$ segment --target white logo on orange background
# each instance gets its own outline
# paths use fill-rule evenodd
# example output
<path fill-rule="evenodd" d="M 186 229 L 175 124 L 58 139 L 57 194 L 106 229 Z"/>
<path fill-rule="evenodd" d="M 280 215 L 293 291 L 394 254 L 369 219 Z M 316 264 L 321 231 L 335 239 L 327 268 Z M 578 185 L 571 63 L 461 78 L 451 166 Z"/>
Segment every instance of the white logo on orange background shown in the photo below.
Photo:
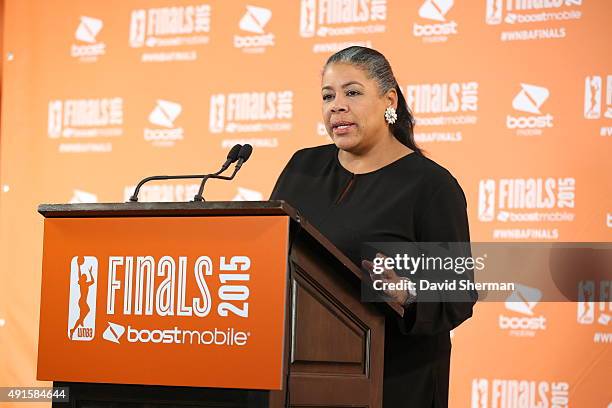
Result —
<path fill-rule="evenodd" d="M 494 180 L 488 179 L 490 180 L 481 180 L 479 184 L 479 193 L 478 216 L 479 220 L 485 222 L 489 222 L 494 220 L 495 212 L 495 189 L 496 185 Z"/>
<path fill-rule="evenodd" d="M 509 129 L 517 129 L 517 135 L 527 136 L 542 135 L 543 129 L 553 127 L 553 115 L 549 114 L 543 114 L 540 109 L 551 93 L 544 87 L 536 85 L 521 83 L 521 88 L 512 101 L 512 107 L 516 110 L 521 112 L 535 114 L 531 116 L 517 116 L 507 115 L 506 120 L 506 124 Z"/>
<path fill-rule="evenodd" d="M 522 337 L 533 337 L 536 330 L 546 330 L 546 318 L 543 316 L 534 317 L 534 309 L 541 299 L 542 294 L 539 289 L 516 283 L 514 290 L 505 301 L 506 309 L 526 316 L 524 317 L 499 315 L 499 327 L 503 330 L 510 330 L 511 335 Z"/>
<path fill-rule="evenodd" d="M 159 99 L 161 100 L 157 100 L 157 104 L 153 110 L 150 114 L 148 119 L 151 123 L 156 125 L 165 127 L 170 128 L 174 126 L 174 122 L 182 111 L 182 107 L 179 103 Z"/>
<path fill-rule="evenodd" d="M 206 4 L 201 5 L 179 6 L 132 10 L 131 16 L 129 43 L 132 48 L 146 47 L 157 47 L 201 44 L 208 42 L 208 36 L 200 36 L 196 35 L 210 32 L 210 20 L 211 6 Z"/>
<path fill-rule="evenodd" d="M 51 138 L 58 138 L 62 135 L 63 121 L 63 101 L 59 100 L 53 100 L 49 102 L 48 109 L 48 136 Z"/>
<path fill-rule="evenodd" d="M 479 83 L 475 81 L 467 82 L 454 82 L 413 84 L 406 86 L 406 101 L 408 105 L 415 114 L 446 114 L 462 112 L 474 112 L 478 111 L 478 97 Z M 422 119 L 417 118 L 418 125 L 428 125 L 428 123 L 418 122 Z M 439 123 L 431 123 L 431 125 L 439 125 Z M 470 122 L 466 120 L 462 123 Z"/>
<path fill-rule="evenodd" d="M 486 7 L 486 23 L 493 25 L 501 24 L 502 20 L 502 16 L 503 0 L 487 0 Z"/>
<path fill-rule="evenodd" d="M 498 0 L 486 0 L 486 9 L 485 20 L 488 25 L 498 25 L 504 22 L 508 24 L 525 23 L 532 23 L 544 21 L 555 18 L 559 20 L 581 19 L 581 13 L 574 11 L 555 12 L 551 11 L 548 16 L 542 14 L 541 10 L 565 7 L 582 6 L 582 0 L 532 1 Z M 507 12 L 504 18 L 504 5 Z"/>
<path fill-rule="evenodd" d="M 212 133 L 220 133 L 224 131 L 225 115 L 225 95 L 221 94 L 211 95 L 210 103 L 209 122 L 209 128 Z"/>
<path fill-rule="evenodd" d="M 387 0 L 301 0 L 300 19 L 300 35 L 305 38 L 317 36 L 321 37 L 381 33 L 387 29 L 384 24 L 371 24 L 373 23 L 385 21 L 387 17 Z"/>
<path fill-rule="evenodd" d="M 140 48 L 144 47 L 154 52 L 142 52 L 139 57 L 143 63 L 155 62 L 194 61 L 198 59 L 199 46 L 209 43 L 211 26 L 211 6 L 207 4 L 200 4 L 196 5 L 175 5 L 171 6 L 145 9 L 132 10 L 129 31 L 129 46 L 133 48 Z"/>
<path fill-rule="evenodd" d="M 437 21 L 437 24 L 423 24 L 413 23 L 413 36 L 422 38 L 423 42 L 443 42 L 448 40 L 448 36 L 457 34 L 458 23 L 453 20 L 447 22 L 446 15 L 454 4 L 454 0 L 425 0 L 422 4 L 418 11 L 418 15 L 423 19 Z"/>
<path fill-rule="evenodd" d="M 521 83 L 521 91 L 514 97 L 512 104 L 513 108 L 520 111 L 539 114 L 541 113 L 540 108 L 542 105 L 548 98 L 550 94 L 547 88 L 539 86 Z"/>
<path fill-rule="evenodd" d="M 237 192 L 232 201 L 263 201 L 263 194 L 259 191 L 248 189 L 242 187 L 238 187 Z"/>
<path fill-rule="evenodd" d="M 419 16 L 423 18 L 438 21 L 446 21 L 445 16 L 454 4 L 454 0 L 426 0 L 419 9 Z"/>
<path fill-rule="evenodd" d="M 239 23 L 239 28 L 244 31 L 261 35 L 242 36 L 234 35 L 234 46 L 246 52 L 253 53 L 260 53 L 264 51 L 266 47 L 275 45 L 275 36 L 271 33 L 265 34 L 264 29 L 272 17 L 272 11 L 266 8 L 247 5 L 245 13 Z"/>
<path fill-rule="evenodd" d="M 548 212 L 556 209 L 575 208 L 575 201 L 576 179 L 571 177 L 559 178 L 547 177 L 549 178 L 530 178 L 502 179 L 496 180 L 490 179 L 480 180 L 479 185 L 478 219 L 486 223 L 496 219 L 501 222 L 521 222 L 572 221 L 574 218 L 572 213 L 556 212 L 550 213 Z M 516 212 L 518 210 L 542 210 L 542 212 L 536 211 L 529 213 Z"/>
<path fill-rule="evenodd" d="M 612 75 L 607 75 L 606 81 L 605 100 L 605 104 L 602 109 L 602 102 L 604 93 L 602 76 L 595 75 L 593 76 L 586 76 L 585 81 L 584 116 L 587 119 L 599 119 L 602 115 L 602 110 L 604 118 L 612 119 Z"/>
<path fill-rule="evenodd" d="M 114 343 L 119 344 L 122 336 L 125 332 L 125 327 L 115 323 L 108 322 L 108 326 L 104 332 L 102 337 L 106 340 Z"/>
<path fill-rule="evenodd" d="M 292 125 L 290 121 L 293 115 L 293 91 L 287 90 L 285 91 L 257 92 L 248 92 L 210 95 L 209 128 L 212 133 L 245 133 L 269 131 L 290 131 Z"/>
<path fill-rule="evenodd" d="M 516 284 L 515 289 L 508 297 L 505 302 L 506 309 L 530 316 L 534 315 L 533 309 L 539 302 L 541 300 L 542 294 L 540 290 L 536 288 L 532 288 L 521 284 Z"/>
<path fill-rule="evenodd" d="M 84 42 L 91 43 L 95 43 L 97 36 L 103 27 L 103 23 L 102 20 L 90 17 L 81 16 L 80 19 L 81 21 L 75 33 L 76 39 Z"/>
<path fill-rule="evenodd" d="M 96 61 L 98 57 L 105 54 L 106 47 L 105 43 L 97 41 L 97 37 L 103 27 L 103 21 L 92 17 L 80 16 L 80 22 L 75 32 L 75 40 L 89 44 L 85 45 L 72 44 L 70 53 L 72 57 L 78 58 L 82 61 L 87 62 L 92 62 Z"/>
<path fill-rule="evenodd" d="M 184 138 L 184 129 L 181 127 L 176 127 L 174 123 L 182 112 L 182 106 L 178 103 L 166 100 L 159 99 L 149 115 L 148 119 L 150 123 L 165 128 L 163 129 L 158 129 L 144 128 L 144 139 L 159 147 L 169 147 L 174 146 L 175 142 Z"/>
<path fill-rule="evenodd" d="M 608 326 L 612 320 L 612 281 L 606 280 L 599 281 L 599 288 L 596 288 L 596 282 L 591 280 L 586 281 L 580 281 L 578 287 L 577 318 L 577 322 L 584 325 L 594 324 L 596 320 L 599 325 Z M 599 289 L 599 299 L 597 299 L 596 293 L 596 289 Z M 598 315 L 597 320 L 595 315 Z"/>
<path fill-rule="evenodd" d="M 48 137 L 53 138 L 65 137 L 70 138 L 104 136 L 118 136 L 122 134 L 122 129 L 115 127 L 108 128 L 108 126 L 123 125 L 123 99 L 118 97 L 111 98 L 72 99 L 62 100 L 51 100 L 48 105 Z"/>
<path fill-rule="evenodd" d="M 67 334 L 69 339 L 80 341 L 90 341 L 94 338 L 95 334 L 96 300 L 97 294 L 98 270 L 98 261 L 96 257 L 90 256 L 80 257 L 76 256 L 72 258 L 70 266 L 70 288 L 68 326 Z"/>
<path fill-rule="evenodd" d="M 98 202 L 98 198 L 95 194 L 80 190 L 75 189 L 73 192 L 73 195 L 69 202 L 70 204 L 83 203 L 94 203 Z"/>
<path fill-rule="evenodd" d="M 272 12 L 268 9 L 261 7 L 251 6 L 247 5 L 246 7 L 247 11 L 240 20 L 239 25 L 240 29 L 248 32 L 261 34 L 264 33 L 264 29 L 267 24 L 270 20 L 272 16 Z"/>
<path fill-rule="evenodd" d="M 473 378 L 471 385 L 471 408 L 485 408 L 494 407 L 517 408 L 525 406 L 534 407 L 543 407 L 566 408 L 570 407 L 569 400 L 569 394 L 570 388 L 569 383 L 565 382 L 536 381 L 524 379 L 501 379 Z"/>

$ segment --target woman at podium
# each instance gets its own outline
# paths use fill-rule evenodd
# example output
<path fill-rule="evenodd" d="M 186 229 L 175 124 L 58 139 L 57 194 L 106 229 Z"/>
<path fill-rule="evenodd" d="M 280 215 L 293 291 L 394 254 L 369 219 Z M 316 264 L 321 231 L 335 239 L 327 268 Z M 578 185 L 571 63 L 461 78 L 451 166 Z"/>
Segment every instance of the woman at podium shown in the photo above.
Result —
<path fill-rule="evenodd" d="M 465 195 L 456 179 L 446 169 L 426 157 L 416 145 L 413 136 L 414 121 L 388 61 L 380 52 L 364 47 L 353 46 L 340 51 L 330 57 L 324 66 L 321 91 L 323 122 L 334 144 L 299 150 L 293 155 L 280 176 L 270 198 L 285 200 L 291 204 L 342 251 L 358 265 L 371 269 L 373 259 L 362 259 L 360 251 L 363 242 L 403 241 L 408 242 L 470 242 Z M 471 316 L 473 303 L 419 302 L 414 292 L 406 290 L 388 293 L 405 307 L 404 319 L 386 323 L 383 399 L 383 407 L 407 407 L 414 408 L 447 407 L 451 348 L 449 331 Z M 398 280 L 393 271 L 386 271 L 383 279 Z"/>

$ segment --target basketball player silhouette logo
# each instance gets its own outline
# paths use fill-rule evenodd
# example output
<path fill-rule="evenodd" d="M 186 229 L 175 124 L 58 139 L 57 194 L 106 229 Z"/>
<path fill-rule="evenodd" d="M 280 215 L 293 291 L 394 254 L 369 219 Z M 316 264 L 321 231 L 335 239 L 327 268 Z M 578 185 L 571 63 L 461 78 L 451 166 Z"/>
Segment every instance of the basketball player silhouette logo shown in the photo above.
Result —
<path fill-rule="evenodd" d="M 96 300 L 98 276 L 98 262 L 95 257 L 87 256 L 81 258 L 76 256 L 71 260 L 70 283 L 69 316 L 68 321 L 68 337 L 70 340 L 83 341 L 91 341 L 95 335 Z"/>

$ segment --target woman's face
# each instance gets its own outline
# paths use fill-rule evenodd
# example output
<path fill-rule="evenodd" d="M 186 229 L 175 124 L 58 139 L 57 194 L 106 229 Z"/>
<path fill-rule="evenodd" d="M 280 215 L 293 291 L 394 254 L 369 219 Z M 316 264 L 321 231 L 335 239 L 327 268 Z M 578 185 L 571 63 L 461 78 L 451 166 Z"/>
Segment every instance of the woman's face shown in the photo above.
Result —
<path fill-rule="evenodd" d="M 365 71 L 352 65 L 343 63 L 336 63 L 327 67 L 323 74 L 322 81 L 322 110 L 324 122 L 328 133 L 338 148 L 344 150 L 355 153 L 367 150 L 389 134 L 388 126 L 384 118 L 385 109 L 390 106 L 397 107 L 397 99 L 395 90 L 392 90 L 381 96 L 377 82 L 367 76 Z"/>

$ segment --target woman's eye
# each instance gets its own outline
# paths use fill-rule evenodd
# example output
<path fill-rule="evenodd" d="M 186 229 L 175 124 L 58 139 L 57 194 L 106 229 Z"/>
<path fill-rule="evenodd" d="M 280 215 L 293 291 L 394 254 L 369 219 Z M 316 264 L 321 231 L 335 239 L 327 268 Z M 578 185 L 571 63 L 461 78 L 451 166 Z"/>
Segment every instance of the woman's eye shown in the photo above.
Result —
<path fill-rule="evenodd" d="M 323 100 L 326 101 L 330 100 L 332 99 L 332 95 L 330 94 L 326 94 L 322 96 Z"/>
<path fill-rule="evenodd" d="M 355 96 L 360 94 L 360 92 L 355 90 L 350 90 L 348 91 L 347 92 L 347 96 Z"/>

